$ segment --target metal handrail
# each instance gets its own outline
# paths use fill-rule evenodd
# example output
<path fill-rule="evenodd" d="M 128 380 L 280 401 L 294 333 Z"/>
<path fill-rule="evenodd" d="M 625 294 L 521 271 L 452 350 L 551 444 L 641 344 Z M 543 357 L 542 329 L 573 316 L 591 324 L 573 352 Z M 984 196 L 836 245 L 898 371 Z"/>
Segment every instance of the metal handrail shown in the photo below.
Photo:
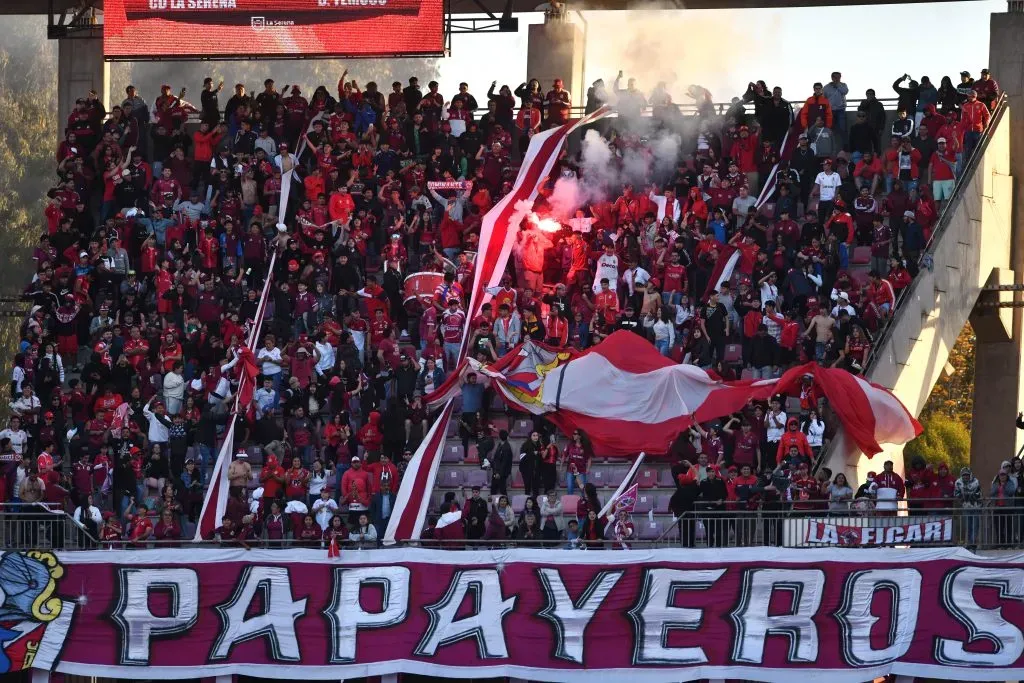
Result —
<path fill-rule="evenodd" d="M 971 156 L 965 161 L 962 172 L 956 179 L 953 194 L 943 207 L 935 228 L 921 255 L 921 261 L 934 253 L 939 238 L 944 234 L 964 196 L 964 190 L 983 158 L 991 139 L 991 133 L 999 124 L 1007 108 L 1008 97 L 1003 92 L 997 101 L 997 105 L 993 111 L 988 127 L 975 147 Z M 896 316 L 904 314 L 905 309 L 900 306 L 900 302 L 909 300 L 923 280 L 919 277 L 915 277 L 901 295 L 895 306 L 894 314 L 873 341 L 870 353 L 863 370 L 863 376 L 867 376 L 882 355 L 881 350 L 887 347 L 895 328 Z M 814 464 L 814 472 L 823 463 L 827 461 L 835 447 L 836 440 L 834 437 L 820 453 Z"/>
<path fill-rule="evenodd" d="M 699 106 L 695 103 L 674 103 L 680 113 L 693 115 L 697 113 Z M 894 98 L 877 98 L 886 111 L 895 111 L 899 100 Z M 733 105 L 732 101 L 711 103 L 717 115 L 722 115 Z M 585 105 L 570 105 L 570 113 L 576 117 L 584 115 L 586 109 Z M 847 111 L 855 111 L 863 99 L 847 99 Z M 202 116 L 201 111 L 189 113 L 188 123 L 198 123 Z M 794 101 L 790 100 L 794 115 L 798 114 L 803 104 L 803 100 Z M 479 107 L 471 111 L 477 119 L 490 111 L 485 107 Z M 754 102 L 741 102 L 746 112 L 751 112 L 754 108 Z M 643 115 L 651 116 L 652 107 L 648 106 L 643 109 Z M 220 121 L 224 122 L 224 110 L 220 109 Z M 120 106 L 120 104 L 112 104 L 111 109 L 115 106 Z M 109 110 L 106 117 L 110 116 Z M 516 106 L 515 111 L 520 107 Z"/>

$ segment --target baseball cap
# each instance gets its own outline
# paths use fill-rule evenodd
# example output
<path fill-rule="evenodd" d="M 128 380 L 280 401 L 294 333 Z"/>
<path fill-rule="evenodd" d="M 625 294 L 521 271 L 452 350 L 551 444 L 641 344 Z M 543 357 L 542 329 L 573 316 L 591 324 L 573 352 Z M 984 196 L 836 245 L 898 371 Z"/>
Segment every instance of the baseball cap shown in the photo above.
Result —
<path fill-rule="evenodd" d="M 351 462 L 356 462 L 361 461 L 360 457 L 358 456 L 354 456 L 351 458 Z"/>
<path fill-rule="evenodd" d="M 915 216 L 914 212 L 910 210 L 908 210 L 904 212 L 903 216 L 909 218 L 914 218 Z"/>
<path fill-rule="evenodd" d="M 941 137 L 937 139 L 937 143 L 947 143 L 947 139 L 945 137 Z"/>

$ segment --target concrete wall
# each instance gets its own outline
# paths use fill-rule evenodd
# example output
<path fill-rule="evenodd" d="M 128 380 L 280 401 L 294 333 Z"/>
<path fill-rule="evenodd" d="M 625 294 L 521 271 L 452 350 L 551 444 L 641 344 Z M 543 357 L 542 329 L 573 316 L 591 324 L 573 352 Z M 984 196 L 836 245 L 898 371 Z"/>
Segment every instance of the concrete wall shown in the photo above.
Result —
<path fill-rule="evenodd" d="M 1010 268 L 1011 214 L 1013 187 L 1010 172 L 1010 113 L 1006 112 L 993 132 L 984 157 L 972 176 L 960 187 L 954 214 L 931 251 L 934 264 L 932 271 L 923 270 L 915 280 L 894 321 L 890 335 L 881 348 L 882 357 L 872 367 L 867 379 L 892 390 L 913 415 L 918 415 L 945 365 L 949 352 L 969 317 L 983 287 L 995 273 L 997 279 Z M 902 446 L 887 446 L 883 454 L 867 459 L 840 433 L 826 465 L 834 471 L 845 471 L 860 483 L 871 470 L 880 471 L 883 460 L 892 459 L 899 470 L 902 466 Z"/>
<path fill-rule="evenodd" d="M 583 68 L 585 52 L 584 32 L 575 24 L 565 21 L 547 21 L 546 23 L 530 25 L 528 35 L 527 78 L 538 78 L 544 93 L 551 89 L 554 78 L 562 78 L 564 88 L 570 92 L 574 106 L 585 104 L 587 86 L 583 82 Z"/>
<path fill-rule="evenodd" d="M 58 137 L 62 140 L 64 136 L 64 127 L 77 99 L 86 97 L 90 90 L 95 90 L 108 110 L 110 98 L 109 65 L 103 58 L 102 38 L 67 38 L 58 40 Z"/>

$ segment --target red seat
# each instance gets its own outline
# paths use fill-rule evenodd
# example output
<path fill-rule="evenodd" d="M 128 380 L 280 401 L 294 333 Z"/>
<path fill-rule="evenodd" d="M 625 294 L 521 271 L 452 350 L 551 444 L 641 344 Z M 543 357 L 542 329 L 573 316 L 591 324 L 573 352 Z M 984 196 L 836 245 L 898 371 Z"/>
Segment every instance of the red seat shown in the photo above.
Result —
<path fill-rule="evenodd" d="M 524 488 L 524 484 L 522 474 L 518 471 L 516 471 L 513 476 L 511 484 L 512 488 L 520 489 Z"/>
<path fill-rule="evenodd" d="M 851 263 L 857 265 L 862 265 L 869 264 L 871 260 L 871 248 L 868 246 L 858 246 L 853 249 L 853 253 Z"/>
<path fill-rule="evenodd" d="M 652 488 L 658 486 L 658 471 L 652 467 L 641 467 L 637 474 L 636 481 L 640 488 Z"/>
<path fill-rule="evenodd" d="M 741 362 L 742 358 L 742 345 L 738 344 L 726 344 L 723 362 L 727 364 L 736 364 Z"/>

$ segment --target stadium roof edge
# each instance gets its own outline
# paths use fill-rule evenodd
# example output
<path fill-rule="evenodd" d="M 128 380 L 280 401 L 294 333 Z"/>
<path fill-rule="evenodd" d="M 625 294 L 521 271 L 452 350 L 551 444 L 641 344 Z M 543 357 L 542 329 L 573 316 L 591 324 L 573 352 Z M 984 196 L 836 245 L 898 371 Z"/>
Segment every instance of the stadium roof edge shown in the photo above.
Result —
<path fill-rule="evenodd" d="M 741 8 L 794 7 L 898 4 L 888 0 L 788 0 L 784 2 L 774 2 L 770 0 L 676 0 L 669 0 L 664 8 L 674 5 L 681 9 L 716 9 Z M 80 0 L 1 0 L 0 5 L 0 15 L 47 15 L 52 5 L 54 13 L 77 8 Z M 650 0 L 588 0 L 580 3 L 566 3 L 571 10 L 622 10 L 651 8 Z M 542 11 L 549 5 L 543 0 L 512 0 L 512 9 L 515 13 Z M 453 14 L 481 14 L 481 4 L 470 0 L 451 0 L 451 10 Z M 484 0 L 483 4 L 499 15 L 506 4 L 503 0 Z M 906 0 L 910 2 L 924 2 L 937 0 Z M 98 0 L 96 7 L 102 7 L 102 0 Z"/>

